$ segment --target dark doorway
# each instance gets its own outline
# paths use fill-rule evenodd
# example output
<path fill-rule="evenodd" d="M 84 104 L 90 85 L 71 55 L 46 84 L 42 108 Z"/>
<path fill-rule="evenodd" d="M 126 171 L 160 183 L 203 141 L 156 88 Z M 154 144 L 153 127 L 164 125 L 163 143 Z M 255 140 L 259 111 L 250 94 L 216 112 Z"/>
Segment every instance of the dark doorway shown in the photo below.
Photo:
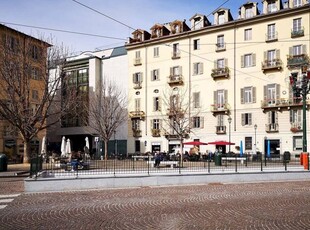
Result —
<path fill-rule="evenodd" d="M 278 139 L 272 139 L 274 140 L 269 140 L 270 142 L 270 156 L 273 157 L 277 158 L 280 157 L 280 140 Z M 267 155 L 268 141 L 268 139 L 265 139 L 264 148 L 266 156 Z"/>

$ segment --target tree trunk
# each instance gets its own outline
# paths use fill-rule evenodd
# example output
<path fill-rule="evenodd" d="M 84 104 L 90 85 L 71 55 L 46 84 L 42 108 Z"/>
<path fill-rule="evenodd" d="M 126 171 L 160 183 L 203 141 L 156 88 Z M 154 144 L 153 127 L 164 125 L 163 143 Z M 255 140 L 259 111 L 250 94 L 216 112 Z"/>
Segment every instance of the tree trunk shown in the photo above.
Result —
<path fill-rule="evenodd" d="M 24 148 L 23 159 L 23 163 L 30 163 L 31 155 L 31 146 L 29 142 L 25 141 L 24 142 Z"/>
<path fill-rule="evenodd" d="M 108 151 L 107 153 L 108 149 L 108 141 L 106 140 L 104 141 L 105 145 L 105 161 L 107 161 L 108 155 Z"/>

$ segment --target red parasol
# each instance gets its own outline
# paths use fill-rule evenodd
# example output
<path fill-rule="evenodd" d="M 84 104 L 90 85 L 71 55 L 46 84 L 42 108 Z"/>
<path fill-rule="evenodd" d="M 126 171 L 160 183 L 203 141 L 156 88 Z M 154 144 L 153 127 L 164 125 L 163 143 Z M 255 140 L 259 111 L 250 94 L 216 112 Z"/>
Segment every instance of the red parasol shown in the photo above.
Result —
<path fill-rule="evenodd" d="M 195 146 L 199 145 L 197 146 L 202 145 L 208 145 L 208 143 L 197 141 L 194 141 L 190 142 L 186 142 L 182 144 L 187 145 L 197 145 Z"/>
<path fill-rule="evenodd" d="M 213 145 L 235 145 L 235 143 L 224 141 L 216 141 L 214 142 L 208 142 L 208 144 Z"/>

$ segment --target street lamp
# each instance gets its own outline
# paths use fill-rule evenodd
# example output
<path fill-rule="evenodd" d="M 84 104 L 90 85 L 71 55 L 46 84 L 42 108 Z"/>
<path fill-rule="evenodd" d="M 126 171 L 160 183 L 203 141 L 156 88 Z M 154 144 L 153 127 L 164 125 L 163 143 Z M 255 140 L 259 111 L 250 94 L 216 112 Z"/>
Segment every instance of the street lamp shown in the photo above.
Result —
<path fill-rule="evenodd" d="M 255 132 L 255 136 L 254 141 L 255 141 L 254 146 L 254 153 L 256 156 L 256 149 L 257 151 L 256 145 L 257 141 L 256 143 L 256 136 L 257 124 L 255 124 L 254 127 Z"/>
<path fill-rule="evenodd" d="M 303 76 L 301 81 L 297 82 L 297 78 L 298 74 L 297 72 L 293 73 L 291 73 L 290 80 L 290 85 L 292 86 L 293 94 L 294 92 L 294 97 L 299 98 L 301 94 L 302 95 L 302 99 L 303 105 L 302 103 L 303 115 L 303 152 L 307 152 L 307 136 L 306 117 L 306 106 L 307 94 L 309 93 L 310 89 L 309 81 L 310 79 L 310 69 L 306 69 L 309 67 L 307 66 L 303 66 L 301 67 Z"/>
<path fill-rule="evenodd" d="M 229 154 L 231 150 L 231 144 L 230 146 L 231 138 L 231 126 L 232 118 L 230 117 L 228 118 L 229 128 Z"/>

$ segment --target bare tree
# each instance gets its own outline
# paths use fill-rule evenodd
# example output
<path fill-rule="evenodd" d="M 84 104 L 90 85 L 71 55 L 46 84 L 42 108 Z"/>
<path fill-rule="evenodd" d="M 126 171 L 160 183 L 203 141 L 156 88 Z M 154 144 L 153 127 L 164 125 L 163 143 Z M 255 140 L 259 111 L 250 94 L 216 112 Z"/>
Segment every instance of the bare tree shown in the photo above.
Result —
<path fill-rule="evenodd" d="M 116 129 L 126 122 L 127 122 L 128 118 L 127 105 L 127 96 L 124 90 L 119 87 L 115 82 L 106 79 L 103 79 L 98 91 L 94 93 L 89 103 L 89 125 L 95 132 L 99 134 L 100 138 L 105 142 L 104 150 L 105 160 L 107 160 L 108 143 L 112 136 L 116 131 Z"/>
<path fill-rule="evenodd" d="M 45 41 L 31 38 L 23 34 L 11 36 L 8 32 L 0 46 L 0 66 L 0 115 L 4 121 L 11 125 L 23 141 L 24 146 L 23 161 L 26 163 L 30 161 L 31 156 L 31 140 L 42 130 L 47 129 L 47 124 L 46 119 L 51 116 L 61 112 L 56 109 L 51 110 L 50 108 L 54 101 L 55 96 L 59 91 L 62 75 L 62 68 L 65 63 L 65 58 L 67 55 L 67 49 L 62 46 L 50 46 L 51 41 Z M 52 69 L 55 71 L 50 71 Z"/>
<path fill-rule="evenodd" d="M 164 118 L 162 124 L 162 128 L 165 134 L 168 138 L 171 137 L 180 140 L 181 156 L 182 161 L 183 145 L 184 139 L 188 139 L 190 134 L 192 133 L 193 118 L 197 117 L 199 111 L 191 111 L 191 100 L 188 95 L 187 90 L 183 88 L 179 88 L 175 87 L 175 88 L 170 89 L 164 93 L 162 100 L 165 108 L 167 109 L 162 111 L 167 111 L 167 114 L 163 114 Z"/>

